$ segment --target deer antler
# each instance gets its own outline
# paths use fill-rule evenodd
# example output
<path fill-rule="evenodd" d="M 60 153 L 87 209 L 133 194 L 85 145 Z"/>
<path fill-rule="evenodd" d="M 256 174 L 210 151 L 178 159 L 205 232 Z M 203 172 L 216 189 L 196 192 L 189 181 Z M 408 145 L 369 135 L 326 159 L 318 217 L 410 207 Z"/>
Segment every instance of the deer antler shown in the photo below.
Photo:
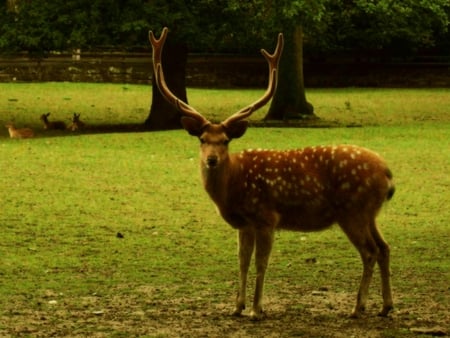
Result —
<path fill-rule="evenodd" d="M 156 39 L 152 31 L 149 32 L 149 39 L 153 49 L 153 60 L 154 74 L 158 88 L 165 99 L 185 115 L 200 121 L 203 127 L 211 123 L 192 107 L 179 99 L 170 91 L 165 81 L 161 60 L 162 56 L 162 51 L 168 32 L 168 28 L 164 26 L 160 38 Z M 270 100 L 274 93 L 276 88 L 278 72 L 278 65 L 281 55 L 284 41 L 282 32 L 278 36 L 278 40 L 276 48 L 273 54 L 268 53 L 266 50 L 262 49 L 261 52 L 268 63 L 269 67 L 269 81 L 267 89 L 264 95 L 258 100 L 234 114 L 221 123 L 225 128 L 233 122 L 247 118 L 255 111 L 262 107 Z"/>
<path fill-rule="evenodd" d="M 199 113 L 192 107 L 175 96 L 168 87 L 165 80 L 161 61 L 162 57 L 162 51 L 168 32 L 168 28 L 164 27 L 161 34 L 160 38 L 156 39 L 152 31 L 149 32 L 149 39 L 152 46 L 153 52 L 153 62 L 154 74 L 156 81 L 156 83 L 162 95 L 167 101 L 178 109 L 183 114 L 190 117 L 194 118 L 202 123 L 202 125 L 206 125 L 211 123 Z"/>
<path fill-rule="evenodd" d="M 265 105 L 269 101 L 273 95 L 276 89 L 278 73 L 278 65 L 281 55 L 283 48 L 284 41 L 282 33 L 279 33 L 278 38 L 277 45 L 275 50 L 273 54 L 269 54 L 265 49 L 261 49 L 261 52 L 265 58 L 268 63 L 269 67 L 269 81 L 267 89 L 264 95 L 259 99 L 248 106 L 242 109 L 228 118 L 222 123 L 225 127 L 229 124 L 235 121 L 247 118 L 254 112 Z"/>

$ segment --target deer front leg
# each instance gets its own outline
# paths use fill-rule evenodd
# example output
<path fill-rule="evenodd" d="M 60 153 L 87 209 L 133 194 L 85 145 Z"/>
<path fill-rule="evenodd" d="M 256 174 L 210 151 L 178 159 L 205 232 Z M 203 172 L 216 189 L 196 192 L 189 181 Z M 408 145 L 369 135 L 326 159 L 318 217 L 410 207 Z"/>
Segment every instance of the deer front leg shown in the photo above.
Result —
<path fill-rule="evenodd" d="M 269 227 L 265 228 L 260 228 L 256 230 L 256 251 L 255 255 L 256 271 L 256 281 L 254 298 L 252 312 L 251 310 L 250 316 L 252 320 L 258 320 L 262 318 L 263 314 L 262 304 L 264 283 L 265 274 L 269 261 L 270 254 L 272 249 L 274 234 L 274 230 Z"/>
<path fill-rule="evenodd" d="M 232 315 L 239 316 L 245 308 L 246 296 L 246 285 L 248 272 L 250 263 L 254 248 L 255 240 L 255 233 L 253 228 L 249 229 L 243 230 L 238 231 L 238 250 L 240 269 L 240 275 L 239 288 L 236 300 L 236 307 Z"/>

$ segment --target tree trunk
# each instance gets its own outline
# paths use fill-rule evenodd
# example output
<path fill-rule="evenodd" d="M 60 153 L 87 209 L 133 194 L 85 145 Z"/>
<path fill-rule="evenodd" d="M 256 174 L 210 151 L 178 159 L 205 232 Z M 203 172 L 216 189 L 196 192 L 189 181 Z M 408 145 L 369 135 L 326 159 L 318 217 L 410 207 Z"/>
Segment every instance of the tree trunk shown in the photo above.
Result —
<path fill-rule="evenodd" d="M 162 62 L 166 83 L 173 94 L 183 101 L 187 103 L 186 85 L 185 83 L 187 56 L 187 49 L 186 45 L 170 43 L 168 38 L 162 52 Z M 181 114 L 163 98 L 155 82 L 155 78 L 153 75 L 152 82 L 152 100 L 149 115 L 145 122 L 145 127 L 150 130 L 160 130 L 177 129 L 182 127 L 180 122 Z"/>
<path fill-rule="evenodd" d="M 288 29 L 284 32 L 285 38 L 285 43 L 283 53 L 280 60 L 278 82 L 277 89 L 272 100 L 269 110 L 264 120 L 281 120 L 292 119 L 315 118 L 313 106 L 306 100 L 303 72 L 303 30 L 301 25 L 296 25 L 292 28 Z"/>

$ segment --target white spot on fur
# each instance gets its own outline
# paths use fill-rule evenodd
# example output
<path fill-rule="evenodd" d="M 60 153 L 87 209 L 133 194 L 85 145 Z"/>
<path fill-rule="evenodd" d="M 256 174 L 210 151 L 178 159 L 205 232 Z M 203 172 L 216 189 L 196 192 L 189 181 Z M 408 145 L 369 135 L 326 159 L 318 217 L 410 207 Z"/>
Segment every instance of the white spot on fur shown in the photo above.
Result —
<path fill-rule="evenodd" d="M 342 186 L 340 187 L 342 190 L 346 190 L 350 189 L 350 183 L 348 182 L 346 182 L 340 185 Z"/>
<path fill-rule="evenodd" d="M 339 162 L 339 167 L 342 168 L 347 165 L 348 160 L 347 162 L 347 160 L 343 160 Z"/>

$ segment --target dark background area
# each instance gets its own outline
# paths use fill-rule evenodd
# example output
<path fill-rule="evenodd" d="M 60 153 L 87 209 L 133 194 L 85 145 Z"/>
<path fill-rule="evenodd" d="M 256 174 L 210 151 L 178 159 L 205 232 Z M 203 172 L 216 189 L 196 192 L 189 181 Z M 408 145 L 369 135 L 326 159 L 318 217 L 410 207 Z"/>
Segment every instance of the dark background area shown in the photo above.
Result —
<path fill-rule="evenodd" d="M 26 55 L 18 55 L 0 58 L 0 82 L 68 81 L 73 82 L 104 82 L 138 84 L 150 84 L 152 74 L 151 53 L 86 53 L 77 61 L 69 54 L 62 54 L 48 57 L 40 60 L 31 58 Z M 436 57 L 426 57 L 409 60 L 358 59 L 353 57 L 335 57 L 328 60 L 306 60 L 304 66 L 306 87 L 346 87 L 350 86 L 361 87 L 450 87 L 450 61 Z M 188 58 L 186 82 L 189 87 L 222 88 L 263 88 L 267 83 L 266 64 L 261 56 L 245 56 L 192 54 Z"/>

